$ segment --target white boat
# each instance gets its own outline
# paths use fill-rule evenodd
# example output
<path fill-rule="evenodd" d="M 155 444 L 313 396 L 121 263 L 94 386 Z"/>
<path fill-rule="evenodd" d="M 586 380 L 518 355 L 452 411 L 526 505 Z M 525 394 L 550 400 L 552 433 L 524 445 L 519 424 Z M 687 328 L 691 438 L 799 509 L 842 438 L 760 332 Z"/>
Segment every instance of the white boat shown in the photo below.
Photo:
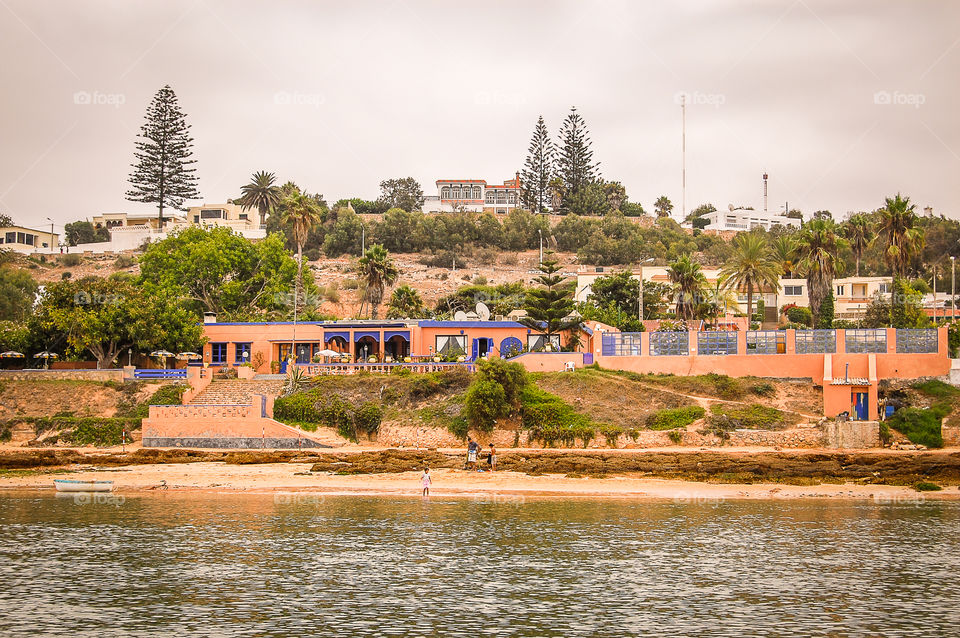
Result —
<path fill-rule="evenodd" d="M 113 490 L 114 481 L 88 481 L 61 479 L 55 479 L 54 482 L 57 491 L 64 492 L 109 492 Z"/>

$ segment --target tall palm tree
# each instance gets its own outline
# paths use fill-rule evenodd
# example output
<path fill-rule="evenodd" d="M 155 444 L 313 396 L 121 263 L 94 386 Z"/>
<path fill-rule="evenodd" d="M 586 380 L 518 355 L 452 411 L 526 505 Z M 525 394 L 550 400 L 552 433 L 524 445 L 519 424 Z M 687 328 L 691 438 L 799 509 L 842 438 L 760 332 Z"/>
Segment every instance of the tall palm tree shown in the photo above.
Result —
<path fill-rule="evenodd" d="M 752 302 L 754 289 L 761 290 L 765 287 L 770 287 L 776 292 L 779 288 L 779 277 L 782 270 L 771 255 L 770 250 L 764 237 L 754 233 L 741 233 L 733 240 L 733 254 L 720 271 L 720 275 L 726 279 L 726 286 L 735 290 L 747 289 L 747 320 L 752 321 Z"/>
<path fill-rule="evenodd" d="M 283 196 L 280 187 L 275 185 L 275 174 L 262 171 L 253 174 L 250 183 L 241 187 L 242 197 L 237 201 L 245 211 L 255 207 L 259 213 L 261 226 L 265 224 L 267 214 L 274 211 L 279 205 Z"/>
<path fill-rule="evenodd" d="M 792 277 L 796 268 L 797 254 L 797 238 L 793 235 L 784 234 L 777 237 L 773 240 L 771 248 L 771 256 L 779 266 L 785 277 Z"/>
<path fill-rule="evenodd" d="M 366 300 L 371 304 L 371 319 L 377 319 L 377 312 L 384 296 L 386 287 L 393 284 L 399 276 L 399 271 L 385 248 L 380 244 L 373 244 L 359 261 L 359 273 L 366 284 Z"/>
<path fill-rule="evenodd" d="M 685 254 L 669 265 L 667 272 L 670 281 L 673 285 L 677 294 L 676 311 L 678 319 L 690 319 L 694 318 L 699 300 L 706 285 L 706 280 L 700 265 L 692 260 L 689 254 Z"/>
<path fill-rule="evenodd" d="M 854 255 L 856 267 L 855 272 L 858 277 L 860 274 L 860 266 L 863 253 L 866 249 L 873 241 L 875 237 L 875 233 L 872 221 L 863 214 L 853 215 L 843 226 L 842 229 L 843 235 L 847 240 Z"/>
<path fill-rule="evenodd" d="M 834 276 L 843 272 L 844 264 L 839 255 L 841 250 L 847 246 L 847 242 L 838 235 L 835 223 L 831 220 L 823 219 L 814 219 L 803 225 L 798 238 L 798 270 L 806 276 L 811 310 L 815 325 L 819 322 L 819 314 L 822 302 L 832 290 Z"/>
<path fill-rule="evenodd" d="M 884 252 L 884 259 L 890 267 L 894 278 L 901 278 L 905 276 L 907 268 L 914 257 L 922 250 L 924 243 L 924 237 L 915 213 L 915 205 L 911 203 L 909 197 L 902 197 L 899 193 L 893 198 L 885 198 L 885 207 L 880 210 L 879 235 L 885 239 L 887 246 Z"/>
<path fill-rule="evenodd" d="M 322 221 L 322 212 L 315 198 L 305 193 L 296 192 L 289 195 L 282 200 L 281 224 L 290 227 L 297 247 L 297 278 L 295 284 L 293 331 L 291 346 L 292 355 L 296 358 L 296 333 L 300 292 L 302 288 L 303 247 L 311 230 Z"/>

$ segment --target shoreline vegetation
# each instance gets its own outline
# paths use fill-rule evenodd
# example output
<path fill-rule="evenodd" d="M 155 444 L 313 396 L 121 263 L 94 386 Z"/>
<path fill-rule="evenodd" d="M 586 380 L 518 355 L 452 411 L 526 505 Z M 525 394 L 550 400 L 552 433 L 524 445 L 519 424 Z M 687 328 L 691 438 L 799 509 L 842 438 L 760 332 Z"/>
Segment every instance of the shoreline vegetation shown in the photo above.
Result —
<path fill-rule="evenodd" d="M 464 453 L 460 450 L 381 449 L 345 452 L 146 450 L 98 452 L 58 449 L 0 452 L 0 491 L 15 489 L 50 489 L 54 476 L 69 475 L 76 478 L 110 478 L 116 482 L 118 492 L 223 491 L 262 492 L 296 491 L 366 495 L 412 495 L 419 492 L 419 473 L 429 466 L 435 482 L 432 492 L 439 496 L 472 495 L 580 496 L 646 498 L 781 498 L 820 497 L 914 499 L 960 499 L 960 451 L 881 451 L 607 450 L 511 450 L 498 455 L 499 472 L 463 471 Z"/>

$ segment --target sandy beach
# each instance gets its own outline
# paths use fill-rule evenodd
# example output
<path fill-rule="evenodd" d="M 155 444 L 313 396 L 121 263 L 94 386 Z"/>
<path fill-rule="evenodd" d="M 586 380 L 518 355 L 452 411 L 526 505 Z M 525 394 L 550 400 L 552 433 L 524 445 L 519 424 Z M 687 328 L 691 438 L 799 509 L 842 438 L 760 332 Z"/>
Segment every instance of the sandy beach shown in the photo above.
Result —
<path fill-rule="evenodd" d="M 865 499 L 891 503 L 924 500 L 960 500 L 958 485 L 946 486 L 940 492 L 919 492 L 908 486 L 900 486 L 828 483 L 813 485 L 708 483 L 623 476 L 571 478 L 560 475 L 532 476 L 516 472 L 479 472 L 438 468 L 433 471 L 432 495 L 484 498 L 556 497 L 623 498 L 702 501 L 707 502 L 728 499 L 772 499 L 827 498 Z M 53 479 L 60 477 L 82 480 L 114 480 L 116 493 L 160 494 L 172 492 L 316 492 L 326 494 L 420 496 L 419 472 L 384 474 L 344 475 L 310 472 L 311 463 L 279 463 L 236 465 L 213 462 L 196 463 L 139 465 L 114 468 L 80 468 L 75 471 L 10 472 L 0 477 L 0 489 L 53 489 Z"/>

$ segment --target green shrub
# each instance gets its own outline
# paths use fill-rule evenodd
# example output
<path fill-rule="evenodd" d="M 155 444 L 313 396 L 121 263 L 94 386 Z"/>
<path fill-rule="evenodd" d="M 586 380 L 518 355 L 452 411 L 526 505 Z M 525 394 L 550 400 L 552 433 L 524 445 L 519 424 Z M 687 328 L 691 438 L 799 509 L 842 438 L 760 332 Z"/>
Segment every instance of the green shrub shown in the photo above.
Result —
<path fill-rule="evenodd" d="M 813 317 L 811 310 L 807 307 L 795 306 L 788 309 L 786 315 L 790 322 L 796 324 L 802 324 L 808 327 L 812 325 Z"/>
<path fill-rule="evenodd" d="M 752 385 L 748 388 L 750 392 L 759 396 L 770 397 L 776 395 L 776 388 L 772 383 L 763 381 L 765 382 L 759 382 Z"/>
<path fill-rule="evenodd" d="M 889 425 L 886 421 L 881 421 L 879 424 L 879 437 L 882 445 L 887 445 L 891 442 L 892 438 L 892 434 Z"/>
<path fill-rule="evenodd" d="M 312 393 L 298 393 L 275 399 L 274 407 L 274 418 L 283 422 L 296 422 L 319 423 L 321 419 L 320 414 L 316 407 L 316 401 Z"/>
<path fill-rule="evenodd" d="M 912 443 L 934 448 L 943 447 L 942 428 L 941 430 L 942 419 L 949 411 L 949 407 L 938 404 L 928 409 L 916 408 L 911 407 L 898 409 L 886 422 L 890 427 L 907 437 Z"/>
<path fill-rule="evenodd" d="M 711 424 L 723 424 L 727 430 L 730 425 L 734 429 L 775 429 L 785 424 L 785 414 L 777 409 L 759 404 L 741 405 L 719 404 L 711 407 Z M 713 417 L 724 417 L 718 419 Z"/>
<path fill-rule="evenodd" d="M 669 409 L 663 409 L 649 415 L 646 420 L 647 427 L 653 430 L 672 430 L 678 428 L 684 427 L 703 417 L 705 413 L 704 408 L 698 405 Z"/>
<path fill-rule="evenodd" d="M 682 441 L 682 432 L 679 430 L 672 430 L 668 432 L 668 436 L 672 442 L 676 445 L 680 445 Z"/>
<path fill-rule="evenodd" d="M 511 406 L 507 401 L 506 394 L 502 385 L 490 379 L 479 379 L 468 388 L 465 399 L 465 416 L 470 424 L 479 431 L 486 432 L 492 432 L 498 419 L 508 416 L 511 410 Z"/>
<path fill-rule="evenodd" d="M 82 256 L 78 254 L 65 254 L 60 259 L 60 265 L 67 267 L 74 267 L 80 265 L 82 261 Z"/>
<path fill-rule="evenodd" d="M 528 432 L 531 440 L 540 441 L 547 445 L 552 445 L 559 442 L 572 446 L 578 438 L 585 446 L 595 435 L 597 426 L 585 416 L 577 412 L 561 398 L 532 385 L 528 385 L 521 391 L 522 415 L 522 425 Z"/>
<path fill-rule="evenodd" d="M 0 426 L 0 442 L 9 442 L 12 438 L 12 429 L 9 423 L 2 423 Z"/>
<path fill-rule="evenodd" d="M 379 430 L 382 419 L 382 411 L 379 406 L 372 402 L 366 402 L 355 410 L 353 418 L 356 431 L 361 432 L 369 436 L 375 435 Z"/>
<path fill-rule="evenodd" d="M 126 269 L 132 267 L 136 262 L 132 257 L 125 255 L 119 255 L 114 262 L 114 267 L 118 269 Z"/>
<path fill-rule="evenodd" d="M 469 430 L 469 425 L 465 418 L 459 416 L 452 419 L 447 425 L 447 429 L 459 439 L 464 440 L 467 438 Z"/>
<path fill-rule="evenodd" d="M 960 389 L 936 379 L 913 385 L 913 388 L 931 397 L 942 399 L 948 399 L 960 395 Z"/>
<path fill-rule="evenodd" d="M 941 491 L 943 488 L 939 485 L 931 482 L 923 481 L 919 481 L 914 486 L 915 491 Z"/>

